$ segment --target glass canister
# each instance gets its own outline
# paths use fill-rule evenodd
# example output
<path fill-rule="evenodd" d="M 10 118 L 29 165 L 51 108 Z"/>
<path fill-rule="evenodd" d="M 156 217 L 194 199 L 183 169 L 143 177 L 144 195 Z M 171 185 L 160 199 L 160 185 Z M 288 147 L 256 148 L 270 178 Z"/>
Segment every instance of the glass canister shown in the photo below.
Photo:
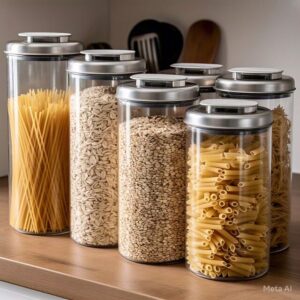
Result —
<path fill-rule="evenodd" d="M 10 130 L 10 174 L 9 178 L 10 196 L 10 225 L 20 232 L 32 234 L 57 234 L 69 231 L 69 115 L 68 96 L 66 78 L 66 71 L 67 61 L 82 50 L 82 45 L 77 42 L 71 42 L 69 33 L 30 33 L 18 34 L 26 40 L 7 43 L 6 51 L 8 62 L 8 110 Z"/>
<path fill-rule="evenodd" d="M 117 245 L 118 237 L 118 160 L 117 149 L 118 117 L 117 101 L 115 95 L 117 85 L 130 79 L 131 74 L 145 72 L 145 60 L 135 58 L 135 51 L 121 50 L 86 50 L 81 52 L 83 56 L 72 59 L 69 63 L 68 71 L 71 94 L 70 101 L 70 142 L 71 218 L 71 236 L 73 240 L 82 245 L 96 247 L 109 247 Z"/>
<path fill-rule="evenodd" d="M 175 68 L 175 73 L 181 75 L 186 76 L 188 81 L 194 83 L 198 85 L 200 89 L 200 100 L 214 98 L 216 98 L 216 92 L 214 87 L 216 79 L 221 75 L 223 70 L 223 66 L 219 64 L 213 64 L 191 63 L 176 63 L 171 65 L 171 67 Z"/>
<path fill-rule="evenodd" d="M 268 109 L 260 107 L 253 101 L 211 99 L 204 100 L 197 106 L 190 108 L 186 114 L 185 121 L 189 130 L 187 148 L 187 221 L 186 252 L 187 266 L 193 273 L 206 278 L 220 280 L 243 280 L 260 277 L 269 270 L 270 202 L 271 186 L 270 187 L 271 136 L 272 112 Z"/>
<path fill-rule="evenodd" d="M 282 75 L 282 70 L 266 68 L 236 68 L 229 70 L 229 73 L 219 78 L 216 82 L 216 89 L 221 97 L 228 98 L 254 99 L 261 106 L 271 109 L 273 113 L 272 140 L 272 195 L 271 199 L 272 207 L 272 222 L 271 245 L 271 252 L 274 253 L 282 251 L 288 248 L 289 244 L 290 199 L 291 195 L 291 186 L 292 172 L 291 168 L 292 138 L 293 104 L 293 95 L 295 88 L 294 79 L 289 76 Z"/>
<path fill-rule="evenodd" d="M 185 254 L 185 236 L 186 166 L 185 159 L 186 127 L 183 120 L 186 109 L 198 101 L 199 94 L 197 84 L 187 83 L 185 77 L 176 75 L 158 74 L 143 74 L 132 76 L 135 82 L 124 85 L 118 87 L 117 92 L 119 107 L 119 250 L 122 256 L 130 260 L 141 263 L 167 263 L 183 259 Z"/>

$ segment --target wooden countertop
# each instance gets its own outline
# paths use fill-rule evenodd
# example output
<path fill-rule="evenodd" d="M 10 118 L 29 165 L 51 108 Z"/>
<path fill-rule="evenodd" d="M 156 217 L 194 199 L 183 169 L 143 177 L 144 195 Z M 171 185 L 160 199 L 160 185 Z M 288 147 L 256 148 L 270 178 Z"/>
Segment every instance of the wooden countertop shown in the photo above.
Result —
<path fill-rule="evenodd" d="M 8 201 L 7 178 L 0 179 L 0 280 L 6 281 L 66 298 L 87 300 L 100 299 L 107 300 L 111 299 L 126 300 L 144 299 L 201 300 L 212 300 L 257 299 L 261 300 L 268 299 L 276 300 L 293 299 L 300 299 L 300 175 L 295 175 L 293 185 L 292 222 L 291 231 L 291 246 L 289 250 L 283 253 L 272 256 L 270 272 L 262 278 L 245 282 L 220 282 L 199 278 L 184 268 L 184 264 L 157 266 L 136 264 L 123 259 L 118 253 L 117 249 L 99 249 L 83 247 L 73 242 L 68 236 L 46 237 L 23 235 L 16 232 L 8 226 Z"/>

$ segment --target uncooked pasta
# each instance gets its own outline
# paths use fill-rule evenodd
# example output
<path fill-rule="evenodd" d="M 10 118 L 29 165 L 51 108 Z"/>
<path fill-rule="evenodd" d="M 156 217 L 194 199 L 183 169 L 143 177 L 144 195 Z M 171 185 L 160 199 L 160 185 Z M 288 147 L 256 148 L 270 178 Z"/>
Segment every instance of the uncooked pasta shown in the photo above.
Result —
<path fill-rule="evenodd" d="M 271 249 L 282 248 L 288 245 L 288 235 L 289 213 L 290 206 L 289 202 L 290 198 L 291 174 L 290 148 L 291 144 L 291 123 L 282 106 L 277 106 L 273 111 L 272 140 L 272 221 L 271 244 Z"/>
<path fill-rule="evenodd" d="M 10 197 L 10 225 L 19 231 L 35 234 L 53 234 L 66 231 L 69 227 L 69 116 L 68 95 L 63 91 L 41 90 L 32 90 L 27 93 L 8 100 L 8 108 L 10 127 L 11 153 L 11 171 L 10 178 L 11 182 Z"/>
<path fill-rule="evenodd" d="M 191 270 L 208 278 L 246 278 L 255 277 L 265 273 L 268 268 L 269 244 L 269 223 L 270 219 L 269 206 L 270 197 L 268 151 L 266 138 L 263 133 L 258 135 L 248 135 L 242 137 L 222 135 L 206 137 L 201 142 L 199 134 L 195 139 L 195 143 L 190 146 L 188 153 L 188 186 L 187 215 L 187 261 Z"/>

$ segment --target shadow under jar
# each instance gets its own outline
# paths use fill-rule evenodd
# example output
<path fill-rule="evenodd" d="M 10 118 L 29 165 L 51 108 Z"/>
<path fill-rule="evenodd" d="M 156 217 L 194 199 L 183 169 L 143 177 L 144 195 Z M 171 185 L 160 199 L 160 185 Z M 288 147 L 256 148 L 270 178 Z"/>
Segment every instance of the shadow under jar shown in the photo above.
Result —
<path fill-rule="evenodd" d="M 185 254 L 185 233 L 186 167 L 185 159 L 186 151 L 186 127 L 183 120 L 186 109 L 198 101 L 198 87 L 191 83 L 186 83 L 185 77 L 176 75 L 156 74 L 143 74 L 132 76 L 135 82 L 117 87 L 117 94 L 119 109 L 119 250 L 122 256 L 132 261 L 142 263 L 169 263 L 183 259 Z"/>
<path fill-rule="evenodd" d="M 215 83 L 217 78 L 221 75 L 223 70 L 223 66 L 218 64 L 213 64 L 191 63 L 176 63 L 171 65 L 172 68 L 175 68 L 175 73 L 187 77 L 187 81 L 194 83 L 198 85 L 200 90 L 200 101 L 206 99 L 212 99 L 216 98 Z"/>
<path fill-rule="evenodd" d="M 69 231 L 69 109 L 66 76 L 67 61 L 82 50 L 82 45 L 77 42 L 70 42 L 70 33 L 29 32 L 18 34 L 27 40 L 7 43 L 6 51 L 8 62 L 8 109 L 10 133 L 10 174 L 9 179 L 10 211 L 9 222 L 13 228 L 23 233 L 42 235 L 62 234 Z"/>
<path fill-rule="evenodd" d="M 187 207 L 186 258 L 188 268 L 197 275 L 210 279 L 221 280 L 244 280 L 260 277 L 269 270 L 270 206 L 270 199 L 271 189 L 270 182 L 271 134 L 272 114 L 270 110 L 257 106 L 257 102 L 234 100 L 212 99 L 202 101 L 199 106 L 194 106 L 187 111 L 185 122 L 188 126 L 187 161 Z"/>
<path fill-rule="evenodd" d="M 145 72 L 145 60 L 135 58 L 135 51 L 121 50 L 86 50 L 81 52 L 85 56 L 77 57 L 70 61 L 68 69 L 71 94 L 70 99 L 70 167 L 71 201 L 71 238 L 78 243 L 86 246 L 97 247 L 107 247 L 116 246 L 118 241 L 118 157 L 117 153 L 118 117 L 117 101 L 115 96 L 116 88 L 120 83 L 128 81 L 132 74 Z"/>
<path fill-rule="evenodd" d="M 228 71 L 231 73 L 221 76 L 216 82 L 216 90 L 221 97 L 226 98 L 252 99 L 258 102 L 260 106 L 268 108 L 273 111 L 272 140 L 272 174 L 271 178 L 272 190 L 271 200 L 272 206 L 272 216 L 271 221 L 272 225 L 271 240 L 271 253 L 281 252 L 289 247 L 290 197 L 291 199 L 291 187 L 292 171 L 291 166 L 293 106 L 293 95 L 295 88 L 294 79 L 288 76 L 282 75 L 282 70 L 266 68 L 235 68 Z"/>

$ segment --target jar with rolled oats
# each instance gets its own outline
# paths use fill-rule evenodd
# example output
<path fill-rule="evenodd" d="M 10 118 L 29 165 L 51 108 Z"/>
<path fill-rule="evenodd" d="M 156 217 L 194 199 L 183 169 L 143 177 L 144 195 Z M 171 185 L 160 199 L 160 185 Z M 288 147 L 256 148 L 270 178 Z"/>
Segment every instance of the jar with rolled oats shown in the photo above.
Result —
<path fill-rule="evenodd" d="M 118 241 L 118 181 L 117 148 L 117 124 L 118 114 L 115 94 L 117 85 L 130 79 L 131 74 L 141 73 L 145 71 L 145 60 L 135 58 L 135 52 L 127 50 L 86 50 L 81 52 L 84 56 L 78 57 L 71 60 L 68 68 L 69 84 L 71 92 L 70 101 L 70 174 L 71 196 L 71 236 L 73 240 L 82 245 L 94 247 L 106 247 L 115 246 Z"/>
<path fill-rule="evenodd" d="M 183 259 L 185 254 L 185 218 L 186 196 L 186 135 L 187 131 L 183 119 L 186 109 L 192 105 L 198 102 L 199 90 L 197 85 L 186 82 L 186 77 L 177 75 L 157 74 L 139 74 L 131 77 L 137 81 L 125 85 L 119 86 L 117 90 L 117 95 L 119 106 L 119 250 L 122 256 L 130 260 L 141 263 L 169 263 Z"/>

